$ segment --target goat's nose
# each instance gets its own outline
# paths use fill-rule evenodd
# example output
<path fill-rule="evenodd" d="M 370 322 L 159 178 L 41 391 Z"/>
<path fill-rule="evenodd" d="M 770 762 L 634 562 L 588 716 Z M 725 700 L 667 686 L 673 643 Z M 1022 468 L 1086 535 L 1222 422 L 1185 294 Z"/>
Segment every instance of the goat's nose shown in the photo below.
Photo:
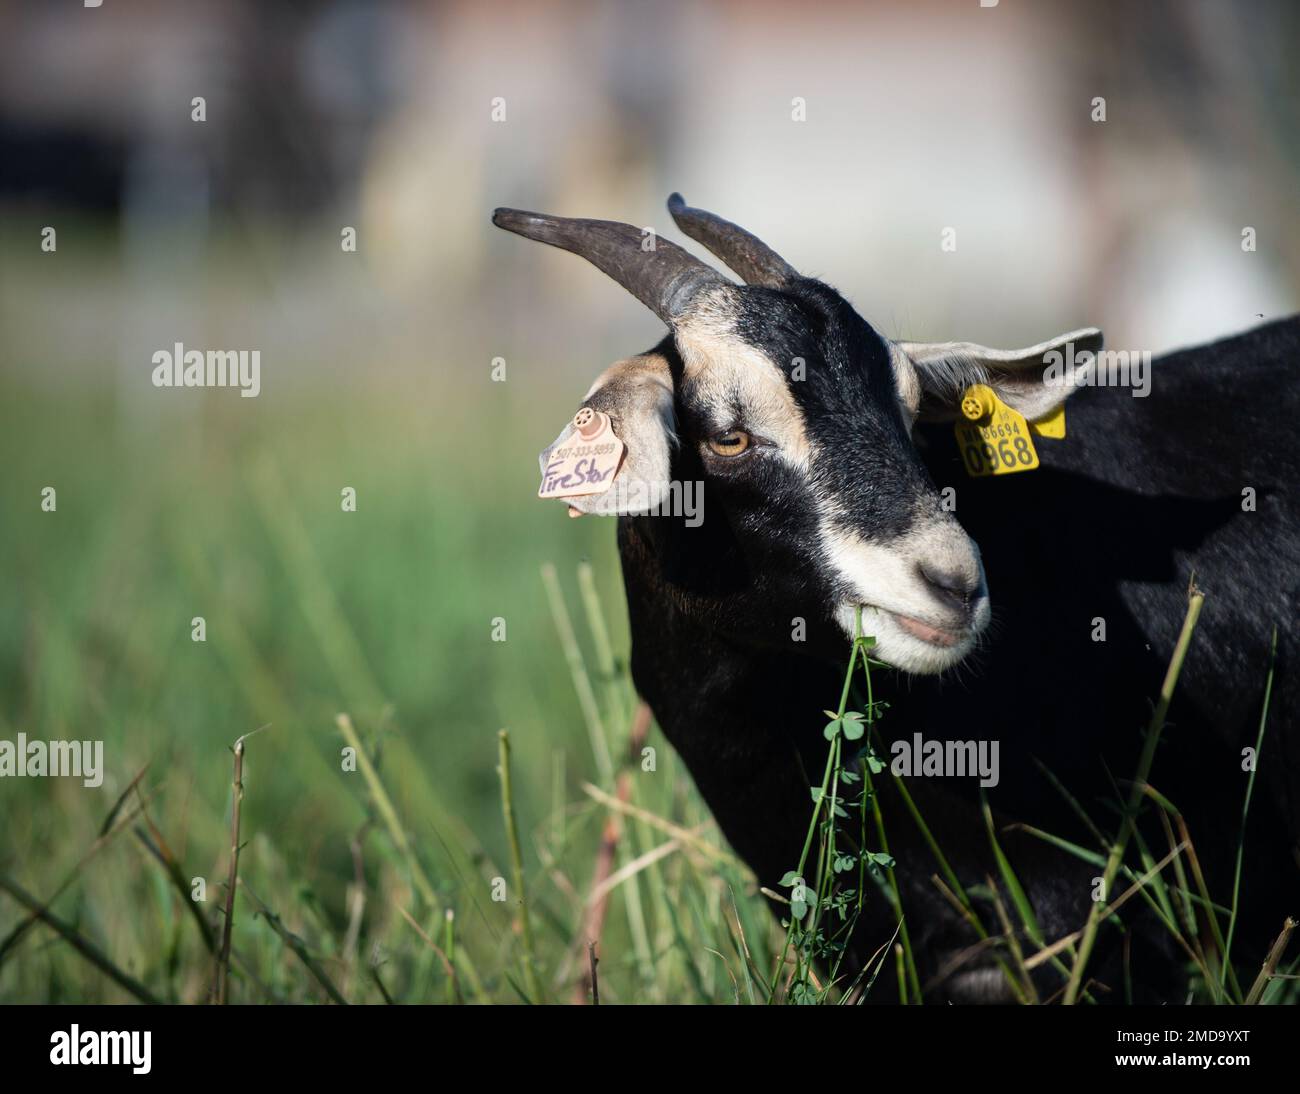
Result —
<path fill-rule="evenodd" d="M 967 614 L 971 609 L 972 601 L 977 598 L 981 585 L 981 576 L 977 570 L 973 572 L 956 569 L 946 570 L 923 561 L 917 566 L 921 576 L 931 591 L 942 603 Z"/>

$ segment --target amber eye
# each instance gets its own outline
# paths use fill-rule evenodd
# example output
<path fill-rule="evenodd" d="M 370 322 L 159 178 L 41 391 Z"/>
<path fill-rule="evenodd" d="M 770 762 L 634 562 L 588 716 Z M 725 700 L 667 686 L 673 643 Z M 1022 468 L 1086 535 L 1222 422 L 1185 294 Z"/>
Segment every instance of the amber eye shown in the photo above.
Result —
<path fill-rule="evenodd" d="M 742 454 L 750 447 L 751 439 L 749 434 L 740 430 L 731 430 L 708 440 L 708 446 L 717 456 L 732 457 Z"/>

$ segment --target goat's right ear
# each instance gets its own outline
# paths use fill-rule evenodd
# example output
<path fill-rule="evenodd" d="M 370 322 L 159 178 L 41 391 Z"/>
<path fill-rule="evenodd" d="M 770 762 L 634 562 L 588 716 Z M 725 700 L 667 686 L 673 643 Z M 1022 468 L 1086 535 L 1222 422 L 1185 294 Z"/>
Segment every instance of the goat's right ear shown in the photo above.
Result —
<path fill-rule="evenodd" d="M 667 358 L 657 353 L 647 353 L 616 363 L 602 373 L 585 396 L 582 406 L 607 414 L 614 432 L 626 448 L 626 454 L 610 488 L 601 493 L 564 499 L 573 511 L 598 515 L 628 515 L 647 512 L 656 507 L 671 478 L 671 448 L 676 444 L 673 382 Z M 575 428 L 571 420 L 557 439 L 538 457 L 543 474 L 546 470 L 551 452 L 567 440 Z"/>
<path fill-rule="evenodd" d="M 999 350 L 968 342 L 928 343 L 894 342 L 895 366 L 903 399 L 913 415 L 929 421 L 952 421 L 958 416 L 962 395 L 970 385 L 981 383 L 991 386 L 1000 400 L 1032 421 L 1047 415 L 1060 407 L 1093 367 L 1096 353 L 1103 347 L 1103 333 L 1097 328 L 1082 328 L 1023 349 Z"/>

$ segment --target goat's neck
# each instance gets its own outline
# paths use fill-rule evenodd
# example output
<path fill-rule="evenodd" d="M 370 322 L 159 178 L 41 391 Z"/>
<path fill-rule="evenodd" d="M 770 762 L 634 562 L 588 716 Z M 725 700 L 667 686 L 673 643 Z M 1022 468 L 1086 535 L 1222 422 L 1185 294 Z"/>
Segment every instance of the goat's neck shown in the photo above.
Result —
<path fill-rule="evenodd" d="M 620 523 L 620 545 L 633 639 L 632 672 L 638 692 L 650 705 L 667 738 L 682 757 L 727 839 L 765 885 L 773 886 L 787 870 L 796 868 L 811 814 L 810 786 L 821 781 L 826 744 L 818 730 L 819 711 L 837 702 L 843 670 L 821 660 L 741 645 L 719 633 L 693 613 L 689 594 L 665 581 L 656 548 L 643 524 L 625 520 Z"/>

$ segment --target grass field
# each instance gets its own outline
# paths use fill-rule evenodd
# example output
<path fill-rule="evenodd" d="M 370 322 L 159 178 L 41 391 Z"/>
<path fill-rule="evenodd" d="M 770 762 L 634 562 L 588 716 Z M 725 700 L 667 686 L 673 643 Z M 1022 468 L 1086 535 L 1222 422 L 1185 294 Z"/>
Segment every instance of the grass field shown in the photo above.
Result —
<path fill-rule="evenodd" d="M 106 777 L 97 789 L 70 778 L 4 779 L 0 791 L 0 1002 L 261 1001 L 319 1002 L 588 1001 L 586 939 L 598 936 L 601 1002 L 843 1001 L 845 986 L 823 991 L 808 958 L 817 940 L 801 926 L 787 938 L 720 837 L 670 748 L 638 715 L 625 664 L 628 641 L 612 524 L 564 519 L 560 506 L 535 501 L 535 453 L 570 411 L 563 394 L 523 407 L 487 382 L 455 393 L 456 414 L 438 413 L 408 391 L 263 396 L 252 409 L 232 391 L 165 393 L 189 402 L 125 414 L 106 383 L 75 392 L 8 381 L 0 408 L 0 458 L 5 465 L 0 562 L 9 581 L 0 619 L 0 737 L 103 740 Z M 1147 878 L 1143 897 L 1186 939 L 1198 999 L 1293 999 L 1295 981 L 1255 982 L 1257 968 L 1223 976 L 1188 912 L 1209 899 L 1169 872 Z M 225 984 L 220 983 L 235 803 L 233 746 L 243 737 L 238 869 Z M 1139 846 L 1116 871 L 1132 884 L 1164 851 Z M 1029 954 L 1008 952 L 1009 976 L 1023 984 Z M 850 798 L 838 764 L 828 790 Z M 45 486 L 57 488 L 55 512 L 40 508 Z M 356 512 L 343 512 L 342 488 L 356 489 Z M 503 728 L 509 734 L 508 787 L 502 777 Z M 205 641 L 193 641 L 194 618 L 204 618 Z M 778 979 L 777 954 L 792 959 Z"/>
<path fill-rule="evenodd" d="M 0 412 L 0 455 L 5 465 L 0 562 L 9 580 L 0 630 L 0 737 L 104 740 L 106 780 L 94 790 L 73 779 L 6 779 L 0 790 L 1 871 L 157 999 L 203 1002 L 211 988 L 231 847 L 232 744 L 265 724 L 246 744 L 230 1000 L 367 1001 L 570 999 L 589 958 L 577 939 L 609 810 L 592 795 L 614 792 L 635 705 L 623 665 L 628 644 L 611 523 L 564 520 L 560 507 L 534 501 L 535 437 L 569 411 L 557 408 L 508 443 L 488 445 L 477 427 L 496 391 L 459 397 L 465 415 L 431 420 L 429 406 L 397 397 L 282 400 L 254 416 L 232 391 L 174 393 L 200 404 L 193 416 L 134 425 L 122 419 L 108 389 L 77 397 L 10 386 Z M 602 932 L 600 986 L 605 1001 L 733 1000 L 735 911 L 761 953 L 772 926 L 669 750 L 654 736 L 655 771 L 629 765 L 630 802 L 661 819 L 625 825 L 614 869 L 644 854 L 657 857 L 614 891 Z M 25 917 L 16 900 L 0 896 L 0 1000 L 122 1002 L 133 995 L 48 927 L 14 933 Z M 519 895 L 501 803 L 498 730 L 510 731 L 512 792 L 537 969 L 526 968 L 519 932 Z M 568 612 L 591 692 L 584 709 L 551 606 Z M 361 762 L 346 772 L 338 714 L 346 712 L 378 779 L 372 784 Z M 55 485 L 57 511 L 41 511 L 40 490 Z M 357 489 L 357 512 L 342 512 L 342 487 Z M 540 571 L 558 561 L 554 601 Z M 192 620 L 203 616 L 207 641 L 192 641 Z M 195 878 L 205 879 L 206 901 L 192 901 Z M 454 986 L 439 950 L 457 970 Z"/>

